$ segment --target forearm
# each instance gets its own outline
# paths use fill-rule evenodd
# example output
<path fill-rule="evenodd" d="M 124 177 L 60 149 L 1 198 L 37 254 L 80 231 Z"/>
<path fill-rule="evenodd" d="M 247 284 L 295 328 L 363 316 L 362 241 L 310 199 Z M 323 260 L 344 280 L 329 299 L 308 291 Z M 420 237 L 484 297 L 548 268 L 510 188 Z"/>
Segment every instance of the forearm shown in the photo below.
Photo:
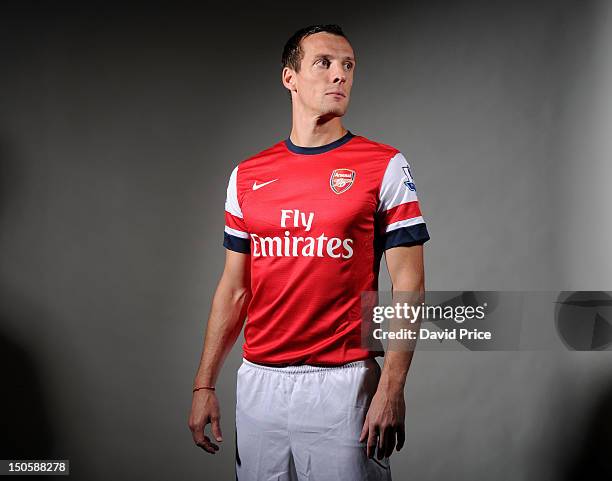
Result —
<path fill-rule="evenodd" d="M 194 386 L 214 386 L 223 363 L 241 331 L 250 299 L 250 292 L 248 288 L 236 288 L 225 284 L 222 279 L 214 295 L 206 330 L 204 344 L 199 367 L 194 380 Z"/>
<path fill-rule="evenodd" d="M 403 392 L 408 372 L 412 361 L 420 327 L 420 318 L 415 319 L 400 319 L 392 320 L 390 324 L 390 330 L 400 332 L 401 328 L 406 328 L 414 333 L 415 337 L 413 340 L 390 340 L 386 350 L 384 364 L 379 382 L 379 388 L 384 390 L 391 394 Z M 422 280 L 410 282 L 406 281 L 401 283 L 397 286 L 393 285 L 393 302 L 402 304 L 419 305 L 424 301 L 424 286 Z"/>

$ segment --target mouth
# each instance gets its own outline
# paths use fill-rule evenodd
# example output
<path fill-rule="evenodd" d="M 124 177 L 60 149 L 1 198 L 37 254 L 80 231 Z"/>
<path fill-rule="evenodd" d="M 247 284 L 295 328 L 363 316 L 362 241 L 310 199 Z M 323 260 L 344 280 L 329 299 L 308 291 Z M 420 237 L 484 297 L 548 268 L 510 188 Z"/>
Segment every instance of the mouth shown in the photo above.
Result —
<path fill-rule="evenodd" d="M 343 97 L 343 98 L 347 96 L 344 93 L 340 92 L 330 92 L 325 95 L 333 95 Z"/>

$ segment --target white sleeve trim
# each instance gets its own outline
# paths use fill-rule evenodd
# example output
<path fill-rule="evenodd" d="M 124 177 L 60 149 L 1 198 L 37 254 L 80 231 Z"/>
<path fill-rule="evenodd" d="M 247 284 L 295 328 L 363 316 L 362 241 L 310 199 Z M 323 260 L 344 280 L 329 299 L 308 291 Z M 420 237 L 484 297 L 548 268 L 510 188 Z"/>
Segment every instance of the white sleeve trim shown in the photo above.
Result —
<path fill-rule="evenodd" d="M 249 234 L 245 232 L 231 228 L 227 226 L 224 227 L 225 232 L 236 237 L 247 239 L 249 238 Z"/>
<path fill-rule="evenodd" d="M 389 232 L 403 227 L 406 227 L 422 223 L 424 223 L 424 220 L 422 216 L 412 218 L 405 220 L 401 220 L 393 223 L 386 226 L 385 232 Z"/>
<path fill-rule="evenodd" d="M 239 166 L 236 166 L 233 170 L 230 176 L 227 189 L 227 194 L 225 204 L 225 210 L 236 217 L 243 218 L 242 212 L 238 202 L 237 191 L 237 175 Z"/>
<path fill-rule="evenodd" d="M 404 182 L 411 182 L 414 186 L 414 182 L 410 173 L 410 165 L 400 151 L 389 160 L 382 182 L 379 197 L 379 206 L 377 212 L 381 213 L 401 204 L 418 200 L 416 192 L 408 187 Z"/>

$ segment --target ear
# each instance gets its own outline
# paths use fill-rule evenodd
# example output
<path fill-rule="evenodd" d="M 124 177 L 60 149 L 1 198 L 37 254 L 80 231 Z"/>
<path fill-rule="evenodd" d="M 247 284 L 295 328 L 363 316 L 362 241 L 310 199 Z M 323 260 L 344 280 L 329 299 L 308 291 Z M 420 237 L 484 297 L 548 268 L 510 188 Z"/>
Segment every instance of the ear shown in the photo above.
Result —
<path fill-rule="evenodd" d="M 282 73 L 282 82 L 285 87 L 286 88 L 291 91 L 296 91 L 295 82 L 295 72 L 291 69 L 287 67 L 284 67 Z"/>

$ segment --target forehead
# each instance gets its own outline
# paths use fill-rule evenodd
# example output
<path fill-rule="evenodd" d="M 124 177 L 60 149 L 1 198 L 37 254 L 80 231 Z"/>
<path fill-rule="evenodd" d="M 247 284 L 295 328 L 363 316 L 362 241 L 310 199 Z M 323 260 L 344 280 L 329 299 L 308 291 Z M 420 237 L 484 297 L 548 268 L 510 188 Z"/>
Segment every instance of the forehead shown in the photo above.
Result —
<path fill-rule="evenodd" d="M 340 57 L 354 57 L 353 49 L 347 39 L 343 37 L 325 32 L 318 32 L 318 33 L 310 35 L 302 39 L 301 46 L 305 57 L 309 57 L 321 54 L 328 54 Z"/>

